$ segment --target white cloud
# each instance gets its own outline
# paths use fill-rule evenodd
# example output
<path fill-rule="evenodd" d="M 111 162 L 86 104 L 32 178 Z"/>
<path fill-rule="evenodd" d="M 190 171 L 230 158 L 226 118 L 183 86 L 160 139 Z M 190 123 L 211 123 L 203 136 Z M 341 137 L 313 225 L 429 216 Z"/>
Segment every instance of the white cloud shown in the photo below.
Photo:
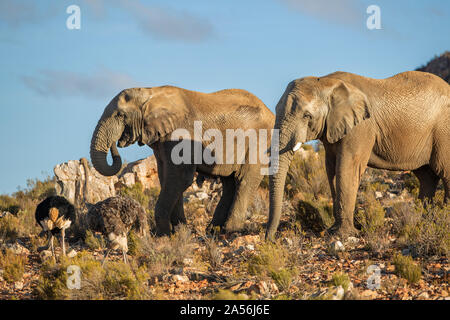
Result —
<path fill-rule="evenodd" d="M 95 72 L 88 74 L 84 74 L 67 71 L 42 70 L 35 76 L 26 75 L 21 77 L 24 84 L 29 88 L 43 96 L 61 98 L 59 97 L 76 96 L 81 95 L 90 98 L 101 98 L 110 97 L 125 88 L 138 86 L 138 83 L 128 74 L 117 72 L 104 68 L 100 68 Z"/>
<path fill-rule="evenodd" d="M 331 22 L 347 26 L 359 27 L 363 27 L 366 17 L 366 12 L 360 1 L 356 0 L 342 0 L 338 1 L 332 0 L 279 0 L 291 8 L 307 15 Z"/>
<path fill-rule="evenodd" d="M 139 0 L 112 0 L 108 1 L 100 0 L 83 0 L 97 17 L 103 17 L 107 16 L 109 7 L 119 8 L 122 11 L 131 16 L 130 21 L 135 22 L 142 31 L 146 34 L 157 38 L 195 43 L 204 41 L 210 39 L 214 34 L 214 29 L 212 24 L 205 18 L 192 14 L 188 12 L 172 8 L 146 4 Z"/>

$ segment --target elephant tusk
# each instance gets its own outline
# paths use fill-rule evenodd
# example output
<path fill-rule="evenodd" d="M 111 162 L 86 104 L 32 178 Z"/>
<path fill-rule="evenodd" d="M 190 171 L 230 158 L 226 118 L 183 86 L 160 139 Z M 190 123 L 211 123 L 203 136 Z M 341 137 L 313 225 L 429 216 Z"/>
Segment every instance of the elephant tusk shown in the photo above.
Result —
<path fill-rule="evenodd" d="M 294 146 L 293 151 L 295 152 L 299 150 L 302 144 L 303 143 L 299 142 Z"/>

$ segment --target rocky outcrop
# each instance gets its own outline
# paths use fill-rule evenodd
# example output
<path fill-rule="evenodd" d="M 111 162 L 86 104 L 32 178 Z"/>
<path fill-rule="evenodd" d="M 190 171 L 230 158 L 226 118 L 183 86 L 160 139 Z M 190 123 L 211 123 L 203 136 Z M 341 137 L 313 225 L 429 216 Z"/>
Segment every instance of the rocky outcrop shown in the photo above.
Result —
<path fill-rule="evenodd" d="M 447 51 L 440 56 L 433 59 L 426 65 L 415 70 L 420 71 L 432 73 L 442 78 L 450 84 L 450 51 Z"/>
<path fill-rule="evenodd" d="M 57 194 L 64 197 L 77 207 L 81 207 L 84 205 L 85 185 L 85 181 L 86 177 L 85 170 L 80 160 L 69 160 L 71 161 L 54 166 L 54 172 L 56 180 L 56 190 Z M 88 174 L 89 183 L 90 187 L 89 198 L 93 201 L 97 202 L 116 195 L 115 185 L 118 181 L 117 176 L 106 177 L 97 172 L 93 167 Z"/>
<path fill-rule="evenodd" d="M 159 180 L 157 172 L 157 164 L 156 159 L 153 155 L 144 159 L 139 160 L 131 163 L 126 166 L 119 175 L 118 183 L 117 187 L 121 185 L 128 187 L 132 186 L 136 183 L 140 183 L 144 189 L 148 189 L 156 187 L 160 187 Z"/>

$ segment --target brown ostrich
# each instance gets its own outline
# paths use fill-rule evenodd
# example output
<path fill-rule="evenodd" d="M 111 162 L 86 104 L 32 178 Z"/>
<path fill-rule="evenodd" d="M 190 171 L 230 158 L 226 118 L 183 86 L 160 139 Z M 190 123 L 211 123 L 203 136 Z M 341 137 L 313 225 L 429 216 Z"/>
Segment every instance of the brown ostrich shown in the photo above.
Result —
<path fill-rule="evenodd" d="M 84 195 L 86 207 L 88 208 L 87 221 L 90 229 L 97 232 L 101 232 L 107 239 L 108 243 L 108 250 L 105 256 L 105 261 L 111 249 L 112 250 L 121 249 L 123 254 L 124 262 L 128 262 L 126 254 L 128 252 L 127 235 L 133 228 L 141 236 L 145 236 L 148 228 L 148 224 L 146 211 L 140 203 L 135 200 L 128 197 L 118 196 L 108 198 L 95 204 L 89 203 L 89 165 L 86 158 L 80 159 L 85 171 L 85 182 Z"/>

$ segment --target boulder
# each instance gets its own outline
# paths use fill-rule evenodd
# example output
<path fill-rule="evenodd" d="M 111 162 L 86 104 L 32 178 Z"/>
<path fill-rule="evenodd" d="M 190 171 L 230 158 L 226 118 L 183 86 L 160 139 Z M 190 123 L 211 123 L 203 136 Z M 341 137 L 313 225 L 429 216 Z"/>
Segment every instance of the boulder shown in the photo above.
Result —
<path fill-rule="evenodd" d="M 81 207 L 84 205 L 86 173 L 82 164 L 79 160 L 70 160 L 70 161 L 54 166 L 54 172 L 56 180 L 56 190 L 57 194 L 64 197 L 77 207 Z M 97 172 L 93 167 L 91 167 L 87 176 L 89 184 L 89 194 L 87 195 L 92 203 L 94 203 L 116 195 L 115 184 L 118 180 L 117 176 L 106 177 Z"/>

